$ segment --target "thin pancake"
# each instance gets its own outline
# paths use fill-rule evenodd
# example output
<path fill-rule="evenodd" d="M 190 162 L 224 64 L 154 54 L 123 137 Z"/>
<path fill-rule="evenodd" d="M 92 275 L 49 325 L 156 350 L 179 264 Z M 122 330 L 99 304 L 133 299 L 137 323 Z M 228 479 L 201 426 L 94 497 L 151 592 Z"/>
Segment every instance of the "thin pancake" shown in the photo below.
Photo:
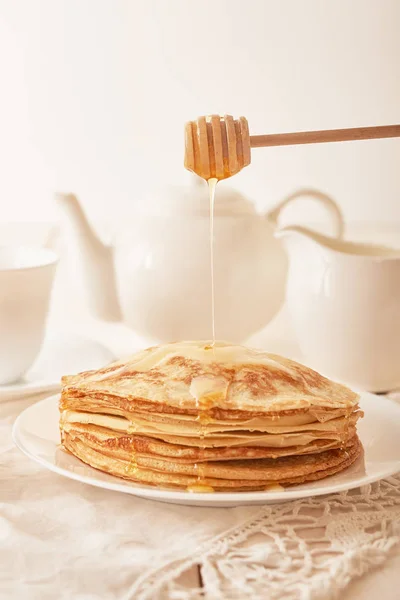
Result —
<path fill-rule="evenodd" d="M 227 424 L 210 419 L 205 420 L 201 419 L 186 421 L 178 419 L 172 421 L 168 420 L 156 421 L 149 420 L 143 416 L 139 417 L 135 414 L 131 420 L 117 416 L 66 410 L 61 414 L 61 420 L 69 422 L 92 423 L 128 432 L 147 433 L 164 433 L 185 436 L 201 435 L 206 436 L 225 433 L 232 435 L 242 432 L 257 432 L 270 433 L 276 435 L 314 431 L 329 432 L 341 431 L 350 424 L 353 426 L 362 413 L 356 411 L 349 415 L 322 422 L 314 421 L 309 416 L 306 423 L 291 424 L 287 417 L 287 425 L 281 425 L 281 420 L 278 416 L 272 423 L 270 419 L 263 419 L 259 418 L 247 421 L 232 422 Z"/>
<path fill-rule="evenodd" d="M 254 468 L 250 466 L 241 469 L 239 465 L 230 470 L 243 478 L 228 478 L 212 477 L 213 473 L 218 473 L 218 467 L 210 467 L 207 476 L 201 476 L 201 485 L 210 486 L 216 490 L 227 489 L 231 490 L 264 489 L 269 483 L 278 483 L 286 486 L 318 480 L 342 470 L 352 464 L 360 454 L 362 447 L 358 440 L 347 450 L 331 450 L 315 455 L 308 455 L 301 457 L 295 462 L 295 457 L 287 457 L 274 460 L 275 466 L 267 464 L 263 466 L 261 461 L 256 461 Z M 171 472 L 144 468 L 119 459 L 111 458 L 87 446 L 76 438 L 71 438 L 65 433 L 64 445 L 66 449 L 86 463 L 93 467 L 129 480 L 152 485 L 171 486 L 187 488 L 193 485 L 199 484 L 199 477 L 194 475 L 181 473 L 176 470 Z M 277 466 L 277 460 L 282 462 Z"/>
<path fill-rule="evenodd" d="M 320 479 L 345 468 L 355 460 L 361 449 L 356 433 L 356 422 L 362 414 L 358 409 L 358 396 L 346 387 L 333 382 L 304 366 L 279 356 L 252 349 L 220 342 L 213 346 L 203 342 L 181 342 L 151 348 L 102 369 L 63 378 L 63 388 L 60 402 L 60 426 L 64 447 L 90 465 L 118 476 L 152 485 L 164 485 L 182 488 L 204 485 L 220 490 L 264 489 L 272 483 L 287 485 Z"/>
<path fill-rule="evenodd" d="M 91 392 L 87 396 L 84 391 L 70 388 L 63 388 L 60 400 L 60 410 L 70 410 L 92 412 L 98 414 L 109 414 L 123 416 L 130 419 L 138 412 L 160 414 L 172 416 L 176 415 L 197 417 L 201 413 L 206 412 L 208 416 L 216 420 L 232 420 L 237 419 L 242 420 L 268 416 L 270 418 L 286 416 L 292 417 L 298 415 L 310 415 L 315 419 L 322 422 L 335 418 L 339 414 L 347 414 L 349 407 L 336 408 L 312 406 L 296 408 L 288 410 L 251 411 L 232 409 L 222 409 L 217 405 L 208 405 L 207 409 L 189 408 L 184 408 L 177 406 L 170 406 L 162 402 L 158 404 L 139 398 L 131 399 L 98 392 Z M 353 404 L 353 408 L 357 409 L 357 404 Z"/>
<path fill-rule="evenodd" d="M 128 435 L 92 425 L 85 425 L 73 423 L 65 423 L 62 430 L 73 438 L 77 438 L 94 449 L 107 455 L 129 461 L 138 454 L 170 458 L 176 461 L 193 463 L 206 461 L 233 460 L 255 458 L 276 458 L 282 456 L 297 455 L 321 452 L 328 449 L 341 447 L 341 440 L 317 439 L 309 443 L 301 446 L 276 447 L 260 446 L 237 446 L 213 448 L 203 448 L 170 443 L 166 443 L 162 441 L 144 436 Z M 349 434 L 349 439 L 355 435 L 355 428 Z"/>
<path fill-rule="evenodd" d="M 165 423 L 157 424 L 161 431 L 156 427 L 141 425 L 137 423 L 132 423 L 124 418 L 107 415 L 100 415 L 66 410 L 62 413 L 60 421 L 63 427 L 66 423 L 76 423 L 99 426 L 127 433 L 135 433 L 171 442 L 171 434 L 177 443 L 202 446 L 219 445 L 225 446 L 248 444 L 280 447 L 306 444 L 316 439 L 328 439 L 343 440 L 349 429 L 353 429 L 359 415 L 357 413 L 352 415 L 347 419 L 335 419 L 325 423 L 318 422 L 282 428 L 266 427 L 270 433 L 251 431 L 243 431 L 217 432 L 209 431 L 209 426 L 199 423 L 188 431 L 187 424 L 173 426 L 169 424 L 164 433 Z M 279 419 L 275 422 L 279 423 Z"/>
<path fill-rule="evenodd" d="M 114 407 L 129 413 L 138 410 L 147 410 L 146 406 L 152 405 L 153 411 L 164 412 L 166 406 L 176 411 L 194 411 L 194 415 L 202 409 L 224 411 L 228 415 L 233 411 L 261 414 L 312 408 L 318 411 L 353 408 L 357 403 L 357 395 L 346 387 L 331 381 L 312 370 L 286 358 L 249 348 L 218 342 L 213 349 L 206 342 L 182 342 L 147 349 L 125 360 L 116 362 L 106 368 L 63 378 L 63 389 L 62 408 L 73 408 L 68 400 L 76 399 L 83 398 L 86 409 L 89 398 L 99 406 Z M 118 407 L 116 397 L 121 399 Z M 214 414 L 210 415 L 215 418 L 221 418 Z"/>

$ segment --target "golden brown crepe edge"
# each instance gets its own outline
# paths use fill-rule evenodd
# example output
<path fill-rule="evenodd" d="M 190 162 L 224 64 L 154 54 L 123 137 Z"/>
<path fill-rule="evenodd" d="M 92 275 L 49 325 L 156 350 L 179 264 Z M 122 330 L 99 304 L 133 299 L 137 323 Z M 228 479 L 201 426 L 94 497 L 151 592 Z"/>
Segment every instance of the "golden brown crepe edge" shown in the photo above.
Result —
<path fill-rule="evenodd" d="M 81 441 L 65 439 L 66 450 L 91 467 L 118 477 L 137 483 L 159 487 L 174 487 L 180 489 L 186 489 L 190 486 L 200 483 L 198 477 L 166 473 L 158 473 L 154 478 L 154 471 L 137 468 L 126 469 L 126 464 L 120 465 L 123 461 L 109 460 L 100 453 L 90 448 L 85 448 Z M 343 460 L 326 468 L 298 476 L 288 476 L 282 479 L 266 480 L 240 480 L 228 479 L 224 480 L 207 477 L 201 479 L 201 485 L 210 486 L 216 491 L 236 491 L 265 490 L 268 484 L 275 483 L 286 486 L 296 485 L 325 478 L 346 469 L 357 460 L 362 453 L 362 446 L 357 437 L 355 444 L 348 450 L 342 452 Z"/>

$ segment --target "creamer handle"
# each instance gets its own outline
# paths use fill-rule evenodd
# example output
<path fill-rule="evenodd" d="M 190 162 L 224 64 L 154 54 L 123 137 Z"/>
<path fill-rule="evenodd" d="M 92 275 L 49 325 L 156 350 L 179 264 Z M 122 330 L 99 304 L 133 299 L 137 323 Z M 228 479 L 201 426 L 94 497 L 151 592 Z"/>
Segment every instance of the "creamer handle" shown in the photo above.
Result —
<path fill-rule="evenodd" d="M 334 230 L 333 236 L 340 240 L 343 236 L 344 230 L 344 219 L 341 211 L 339 207 L 332 197 L 325 193 L 314 189 L 299 189 L 294 192 L 285 198 L 274 208 L 265 215 L 274 226 L 278 225 L 279 218 L 281 213 L 286 207 L 286 206 L 299 198 L 309 197 L 321 203 L 326 208 L 333 226 Z"/>

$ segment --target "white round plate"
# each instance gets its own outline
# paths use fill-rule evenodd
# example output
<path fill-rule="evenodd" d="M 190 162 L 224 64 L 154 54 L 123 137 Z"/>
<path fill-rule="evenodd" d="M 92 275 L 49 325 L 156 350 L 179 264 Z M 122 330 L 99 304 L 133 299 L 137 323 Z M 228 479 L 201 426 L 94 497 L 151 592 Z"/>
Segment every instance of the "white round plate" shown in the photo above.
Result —
<path fill-rule="evenodd" d="M 31 406 L 21 413 L 14 424 L 13 437 L 16 444 L 26 455 L 52 471 L 70 478 L 99 487 L 131 494 L 141 497 L 160 501 L 188 505 L 221 507 L 256 504 L 268 504 L 343 491 L 371 483 L 400 471 L 400 405 L 384 397 L 363 393 L 361 397 L 360 405 L 365 414 L 358 424 L 359 435 L 364 447 L 364 456 L 359 458 L 352 466 L 343 472 L 323 480 L 288 488 L 279 492 L 191 493 L 137 484 L 108 475 L 90 467 L 60 448 L 58 400 L 58 395 L 43 400 Z"/>
<path fill-rule="evenodd" d="M 0 385 L 0 401 L 47 392 L 60 391 L 60 379 L 63 374 L 99 368 L 115 359 L 109 350 L 96 341 L 73 335 L 57 334 L 53 336 L 48 336 L 44 342 L 43 347 L 34 365 L 21 380 L 9 385 Z"/>

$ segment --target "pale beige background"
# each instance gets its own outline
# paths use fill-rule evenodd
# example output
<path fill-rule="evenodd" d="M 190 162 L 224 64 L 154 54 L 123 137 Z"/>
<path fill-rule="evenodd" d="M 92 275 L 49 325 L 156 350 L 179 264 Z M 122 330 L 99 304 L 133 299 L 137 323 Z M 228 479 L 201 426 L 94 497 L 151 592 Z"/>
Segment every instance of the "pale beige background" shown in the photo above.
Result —
<path fill-rule="evenodd" d="M 247 115 L 254 133 L 381 124 L 400 122 L 400 0 L 124 0 L 0 0 L 0 221 L 54 220 L 56 212 L 52 198 L 53 189 L 73 190 L 79 193 L 92 217 L 96 219 L 133 212 L 136 203 L 143 201 L 146 178 L 151 188 L 187 180 L 182 165 L 182 126 L 185 119 L 209 112 L 227 112 Z M 348 220 L 400 222 L 400 140 L 384 140 L 356 144 L 258 150 L 253 153 L 253 165 L 232 182 L 253 197 L 260 207 L 272 204 L 295 187 L 305 185 L 323 188 L 338 198 Z M 304 206 L 304 218 L 316 218 L 310 206 Z"/>

